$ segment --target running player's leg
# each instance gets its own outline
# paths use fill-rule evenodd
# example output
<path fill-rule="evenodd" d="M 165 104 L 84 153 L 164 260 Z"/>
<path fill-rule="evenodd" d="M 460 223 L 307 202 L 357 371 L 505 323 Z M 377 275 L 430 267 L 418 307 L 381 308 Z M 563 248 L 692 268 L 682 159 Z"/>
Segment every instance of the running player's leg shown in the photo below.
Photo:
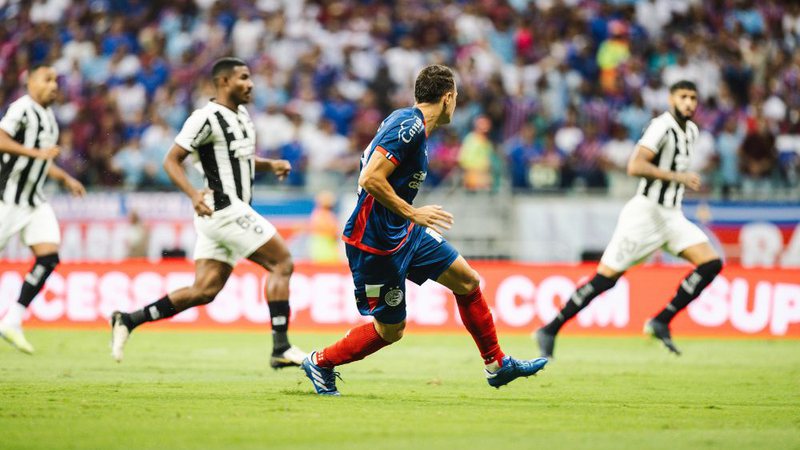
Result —
<path fill-rule="evenodd" d="M 23 316 L 33 299 L 41 290 L 47 279 L 59 263 L 58 250 L 58 244 L 50 243 L 43 243 L 30 246 L 35 257 L 35 261 L 31 269 L 25 276 L 17 302 L 10 306 L 0 325 L 0 334 L 20 351 L 27 353 L 33 353 L 33 346 L 26 340 L 22 331 Z"/>
<path fill-rule="evenodd" d="M 473 338 L 488 369 L 495 370 L 501 366 L 504 354 L 499 345 L 492 315 L 480 289 L 480 279 L 477 272 L 471 268 L 465 259 L 459 255 L 446 271 L 439 276 L 436 281 L 449 289 L 454 293 L 461 318 L 464 325 Z"/>
<path fill-rule="evenodd" d="M 342 339 L 323 349 L 312 354 L 311 361 L 323 368 L 330 368 L 360 360 L 382 348 L 398 341 L 403 337 L 406 313 L 405 308 L 404 279 L 398 280 L 396 274 L 378 279 L 354 270 L 354 277 L 358 307 L 361 314 L 373 316 L 373 321 L 352 328 Z M 382 258 L 370 258 L 374 266 Z M 391 259 L 390 255 L 384 259 Z"/>
<path fill-rule="evenodd" d="M 541 356 L 549 358 L 553 356 L 555 337 L 563 326 L 583 309 L 587 307 L 594 298 L 613 287 L 624 272 L 610 267 L 600 262 L 598 266 L 595 275 L 586 283 L 578 287 L 556 317 L 550 322 L 538 330 L 536 336 L 540 349 Z"/>
<path fill-rule="evenodd" d="M 718 254 L 708 242 L 703 242 L 691 246 L 680 252 L 680 256 L 695 265 L 695 269 L 683 279 L 671 301 L 652 319 L 646 323 L 645 328 L 646 332 L 661 340 L 670 351 L 680 354 L 676 346 L 672 343 L 669 325 L 676 315 L 688 306 L 713 280 L 722 270 L 723 264 Z"/>
<path fill-rule="evenodd" d="M 663 245 L 665 240 L 661 225 L 657 219 L 656 206 L 645 198 L 637 196 L 628 201 L 620 213 L 618 221 L 611 239 L 603 254 L 595 274 L 591 280 L 583 285 L 579 286 L 556 317 L 549 323 L 536 331 L 536 338 L 542 357 L 553 357 L 556 336 L 565 323 L 575 316 L 578 312 L 587 307 L 592 300 L 604 292 L 612 288 L 627 269 L 649 256 L 654 251 Z"/>
<path fill-rule="evenodd" d="M 674 317 L 681 311 L 705 289 L 721 271 L 723 265 L 720 257 L 710 244 L 708 238 L 699 227 L 692 223 L 679 211 L 675 211 L 667 220 L 667 228 L 668 237 L 666 245 L 666 250 L 681 257 L 694 265 L 695 269 L 683 279 L 672 299 L 663 310 L 645 324 L 645 332 L 659 339 L 673 353 L 680 354 L 679 350 L 672 341 L 669 325 Z"/>
<path fill-rule="evenodd" d="M 290 278 L 293 272 L 293 261 L 290 253 L 284 241 L 280 235 L 275 233 L 269 240 L 247 258 L 271 272 L 265 288 L 265 296 L 267 300 L 271 318 L 273 347 L 270 364 L 273 368 L 278 368 L 290 366 L 299 366 L 306 355 L 302 350 L 291 345 L 288 338 L 288 330 L 290 318 L 289 292 Z"/>
<path fill-rule="evenodd" d="M 12 304 L 4 318 L 0 323 L 0 335 L 22 352 L 33 353 L 33 346 L 26 340 L 22 331 L 23 316 L 32 301 L 41 290 L 47 279 L 55 269 L 59 262 L 58 254 L 60 242 L 60 233 L 58 223 L 52 208 L 47 203 L 43 203 L 31 211 L 11 206 L 3 208 L 4 219 L 13 222 L 0 234 L 5 241 L 11 232 L 19 231 L 23 243 L 29 246 L 35 257 L 35 261 L 30 271 L 26 274 L 17 302 Z"/>
<path fill-rule="evenodd" d="M 373 316 L 373 321 L 355 327 L 349 330 L 343 338 L 321 350 L 313 352 L 304 360 L 302 367 L 319 395 L 339 395 L 335 382 L 336 374 L 334 367 L 360 360 L 401 339 L 405 326 L 405 274 L 409 257 L 406 246 L 395 254 L 386 256 L 370 254 L 347 245 L 347 256 L 355 287 L 355 295 L 359 312 L 365 316 Z"/>
<path fill-rule="evenodd" d="M 654 320 L 669 324 L 676 314 L 682 310 L 704 290 L 722 270 L 723 264 L 718 254 L 707 241 L 687 248 L 679 255 L 694 265 L 695 269 L 683 279 L 675 295 L 668 305 L 656 316 Z"/>
<path fill-rule="evenodd" d="M 498 388 L 518 378 L 533 375 L 543 368 L 547 361 L 544 357 L 534 360 L 518 360 L 504 354 L 500 346 L 491 312 L 480 288 L 480 279 L 478 274 L 461 255 L 458 255 L 448 268 L 437 277 L 436 281 L 451 290 L 455 295 L 458 308 L 463 324 L 473 338 L 478 348 L 484 363 L 487 380 L 490 386 Z M 453 249 L 445 243 L 442 250 Z"/>
<path fill-rule="evenodd" d="M 229 263 L 210 259 L 198 259 L 195 263 L 196 276 L 192 286 L 181 288 L 172 292 L 140 309 L 130 313 L 115 311 L 112 315 L 111 321 L 112 331 L 112 356 L 116 361 L 121 361 L 125 344 L 131 332 L 137 327 L 143 323 L 167 319 L 189 308 L 210 303 L 222 289 L 231 273 L 233 268 Z"/>

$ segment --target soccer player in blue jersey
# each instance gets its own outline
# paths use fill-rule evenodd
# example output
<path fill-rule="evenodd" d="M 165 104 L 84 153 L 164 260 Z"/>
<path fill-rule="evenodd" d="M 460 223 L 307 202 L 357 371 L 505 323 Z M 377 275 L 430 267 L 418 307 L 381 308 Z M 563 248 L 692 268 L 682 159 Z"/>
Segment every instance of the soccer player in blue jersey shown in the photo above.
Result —
<path fill-rule="evenodd" d="M 422 69 L 415 82 L 415 106 L 394 111 L 382 123 L 376 135 L 362 156 L 357 205 L 346 225 L 343 235 L 348 259 L 354 282 L 357 305 L 361 314 L 372 316 L 374 321 L 353 328 L 340 340 L 326 348 L 312 353 L 304 360 L 302 367 L 319 395 L 339 395 L 335 382 L 337 375 L 333 367 L 359 360 L 401 339 L 405 326 L 405 278 L 419 284 L 431 279 L 453 290 L 463 323 L 474 339 L 484 361 L 488 385 L 499 388 L 517 378 L 533 375 L 544 367 L 548 359 L 518 360 L 504 354 L 499 345 L 491 313 L 480 289 L 478 274 L 440 234 L 450 228 L 454 217 L 438 205 L 412 206 L 413 200 L 427 175 L 427 136 L 438 127 L 449 123 L 455 110 L 457 93 L 453 72 L 446 66 L 433 65 Z"/>

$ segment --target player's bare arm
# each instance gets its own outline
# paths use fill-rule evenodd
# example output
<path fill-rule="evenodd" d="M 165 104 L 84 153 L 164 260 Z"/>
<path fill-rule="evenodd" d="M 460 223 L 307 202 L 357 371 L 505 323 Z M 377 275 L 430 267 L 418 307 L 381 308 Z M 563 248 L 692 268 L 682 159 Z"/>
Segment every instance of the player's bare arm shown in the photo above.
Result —
<path fill-rule="evenodd" d="M 698 174 L 691 172 L 680 172 L 666 171 L 658 168 L 653 162 L 657 152 L 638 144 L 628 163 L 627 170 L 628 175 L 660 180 L 681 183 L 696 191 L 701 187 L 701 180 Z"/>
<path fill-rule="evenodd" d="M 60 147 L 56 146 L 38 150 L 26 147 L 20 144 L 16 141 L 4 131 L 0 129 L 0 152 L 21 156 L 40 159 L 54 159 L 60 152 Z"/>
<path fill-rule="evenodd" d="M 166 172 L 174 184 L 190 198 L 193 204 L 194 209 L 199 216 L 210 216 L 213 212 L 205 202 L 204 197 L 206 191 L 197 189 L 192 186 L 187 177 L 183 164 L 183 162 L 190 153 L 175 143 L 173 145 L 164 159 L 163 166 Z"/>
<path fill-rule="evenodd" d="M 74 196 L 78 197 L 82 197 L 86 195 L 86 190 L 82 183 L 70 175 L 61 168 L 52 163 L 48 170 L 48 177 L 49 177 L 61 183 L 67 191 Z"/>
<path fill-rule="evenodd" d="M 289 161 L 280 159 L 272 159 L 256 157 L 255 160 L 255 168 L 256 172 L 272 172 L 282 181 L 290 172 L 292 168 Z"/>
<path fill-rule="evenodd" d="M 418 208 L 414 207 L 397 195 L 387 179 L 395 169 L 395 164 L 385 158 L 379 157 L 371 157 L 359 178 L 359 185 L 371 195 L 380 203 L 396 214 L 410 220 L 416 224 L 430 228 L 441 234 L 445 230 L 450 229 L 453 223 L 453 216 L 439 205 L 428 205 Z"/>

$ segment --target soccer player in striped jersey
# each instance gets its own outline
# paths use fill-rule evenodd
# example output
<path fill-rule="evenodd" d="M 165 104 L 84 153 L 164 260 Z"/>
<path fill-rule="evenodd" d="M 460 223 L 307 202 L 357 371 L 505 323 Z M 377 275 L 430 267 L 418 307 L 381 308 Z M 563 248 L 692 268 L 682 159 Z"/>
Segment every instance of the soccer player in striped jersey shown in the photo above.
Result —
<path fill-rule="evenodd" d="M 575 291 L 555 319 L 537 331 L 536 336 L 542 356 L 552 357 L 556 336 L 562 326 L 600 294 L 612 288 L 627 269 L 645 259 L 659 248 L 681 257 L 695 266 L 694 270 L 682 281 L 673 298 L 662 311 L 645 323 L 645 332 L 660 340 L 670 352 L 681 354 L 672 340 L 669 325 L 672 319 L 707 287 L 721 270 L 723 265 L 719 256 L 710 244 L 707 236 L 682 214 L 681 203 L 686 186 L 695 191 L 701 187 L 700 175 L 688 171 L 693 145 L 699 134 L 698 128 L 691 120 L 698 104 L 697 88 L 693 82 L 683 80 L 670 86 L 669 100 L 670 110 L 651 120 L 628 163 L 628 175 L 641 177 L 637 193 L 623 208 L 611 240 L 603 255 L 593 278 Z"/>
<path fill-rule="evenodd" d="M 357 361 L 401 339 L 404 331 L 406 314 L 405 285 L 407 278 L 420 285 L 430 278 L 453 291 L 462 320 L 477 345 L 483 360 L 488 385 L 498 388 L 518 378 L 533 375 L 545 366 L 547 359 L 519 360 L 504 354 L 499 344 L 492 316 L 481 290 L 479 275 L 439 233 L 450 228 L 453 216 L 437 205 L 414 207 L 412 203 L 428 172 L 427 137 L 438 127 L 449 123 L 455 109 L 457 93 L 453 71 L 445 66 L 433 65 L 422 69 L 415 82 L 416 105 L 394 111 L 382 122 L 375 137 L 363 153 L 357 203 L 343 233 L 347 255 L 354 282 L 357 307 L 362 315 L 374 317 L 371 322 L 353 328 L 339 341 L 306 357 L 302 365 L 316 392 L 321 395 L 337 395 L 335 366 Z"/>
<path fill-rule="evenodd" d="M 59 262 L 60 230 L 54 212 L 43 196 L 42 187 L 47 177 L 60 181 L 69 192 L 78 197 L 86 194 L 83 185 L 54 164 L 52 160 L 59 154 L 58 140 L 59 130 L 51 105 L 55 101 L 58 91 L 57 75 L 52 67 L 44 65 L 30 67 L 27 76 L 27 94 L 12 103 L 0 122 L 0 249 L 4 248 L 12 236 L 19 233 L 23 243 L 30 248 L 35 257 L 34 265 L 26 276 L 17 302 L 11 305 L 0 323 L 0 335 L 22 352 L 33 353 L 33 347 L 24 337 L 22 326 L 24 312 L 38 293 Z"/>
<path fill-rule="evenodd" d="M 254 172 L 272 172 L 282 180 L 292 169 L 288 161 L 267 159 L 256 156 L 254 126 L 244 105 L 250 101 L 253 84 L 248 66 L 239 59 L 227 57 L 214 62 L 211 73 L 217 95 L 188 118 L 165 159 L 164 168 L 174 183 L 191 199 L 196 214 L 194 220 L 197 238 L 194 254 L 196 265 L 196 277 L 193 285 L 174 291 L 141 309 L 130 313 L 114 312 L 111 319 L 112 335 L 112 358 L 122 361 L 124 346 L 133 330 L 142 323 L 165 319 L 191 307 L 210 303 L 224 286 L 238 260 L 247 258 L 271 272 L 265 291 L 271 316 L 273 347 L 270 364 L 273 368 L 299 365 L 306 354 L 290 344 L 287 335 L 290 315 L 289 298 L 289 283 L 293 268 L 293 261 L 285 243 L 272 224 L 250 207 Z M 204 176 L 205 189 L 199 191 L 189 183 L 182 163 L 190 155 Z"/>

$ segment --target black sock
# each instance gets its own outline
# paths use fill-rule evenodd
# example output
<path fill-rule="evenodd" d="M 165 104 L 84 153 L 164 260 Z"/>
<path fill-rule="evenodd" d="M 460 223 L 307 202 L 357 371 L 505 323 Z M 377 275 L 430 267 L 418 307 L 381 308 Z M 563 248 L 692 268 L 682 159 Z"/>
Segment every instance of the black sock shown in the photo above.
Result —
<path fill-rule="evenodd" d="M 683 309 L 703 291 L 713 280 L 720 272 L 722 268 L 722 260 L 716 259 L 697 266 L 681 283 L 675 295 L 671 301 L 655 318 L 655 320 L 668 324 L 675 316 L 679 312 Z"/>
<path fill-rule="evenodd" d="M 23 285 L 20 292 L 18 302 L 27 308 L 30 304 L 35 296 L 40 292 L 46 280 L 54 270 L 59 262 L 58 254 L 51 254 L 37 257 L 29 273 L 25 276 Z"/>
<path fill-rule="evenodd" d="M 273 354 L 277 354 L 282 353 L 287 350 L 290 346 L 287 333 L 289 324 L 290 308 L 288 300 L 279 300 L 277 301 L 269 301 L 268 304 L 270 312 L 272 329 L 273 343 Z"/>
<path fill-rule="evenodd" d="M 127 315 L 128 320 L 122 319 L 130 331 L 143 323 L 165 319 L 173 316 L 178 313 L 175 307 L 170 300 L 168 296 L 165 296 L 160 299 L 139 310 L 133 312 Z"/>
<path fill-rule="evenodd" d="M 544 328 L 545 332 L 554 335 L 558 333 L 562 326 L 584 308 L 596 297 L 602 293 L 612 288 L 616 284 L 616 279 L 612 279 L 596 273 L 595 276 L 587 283 L 577 289 L 570 298 L 558 315 L 548 324 Z"/>

